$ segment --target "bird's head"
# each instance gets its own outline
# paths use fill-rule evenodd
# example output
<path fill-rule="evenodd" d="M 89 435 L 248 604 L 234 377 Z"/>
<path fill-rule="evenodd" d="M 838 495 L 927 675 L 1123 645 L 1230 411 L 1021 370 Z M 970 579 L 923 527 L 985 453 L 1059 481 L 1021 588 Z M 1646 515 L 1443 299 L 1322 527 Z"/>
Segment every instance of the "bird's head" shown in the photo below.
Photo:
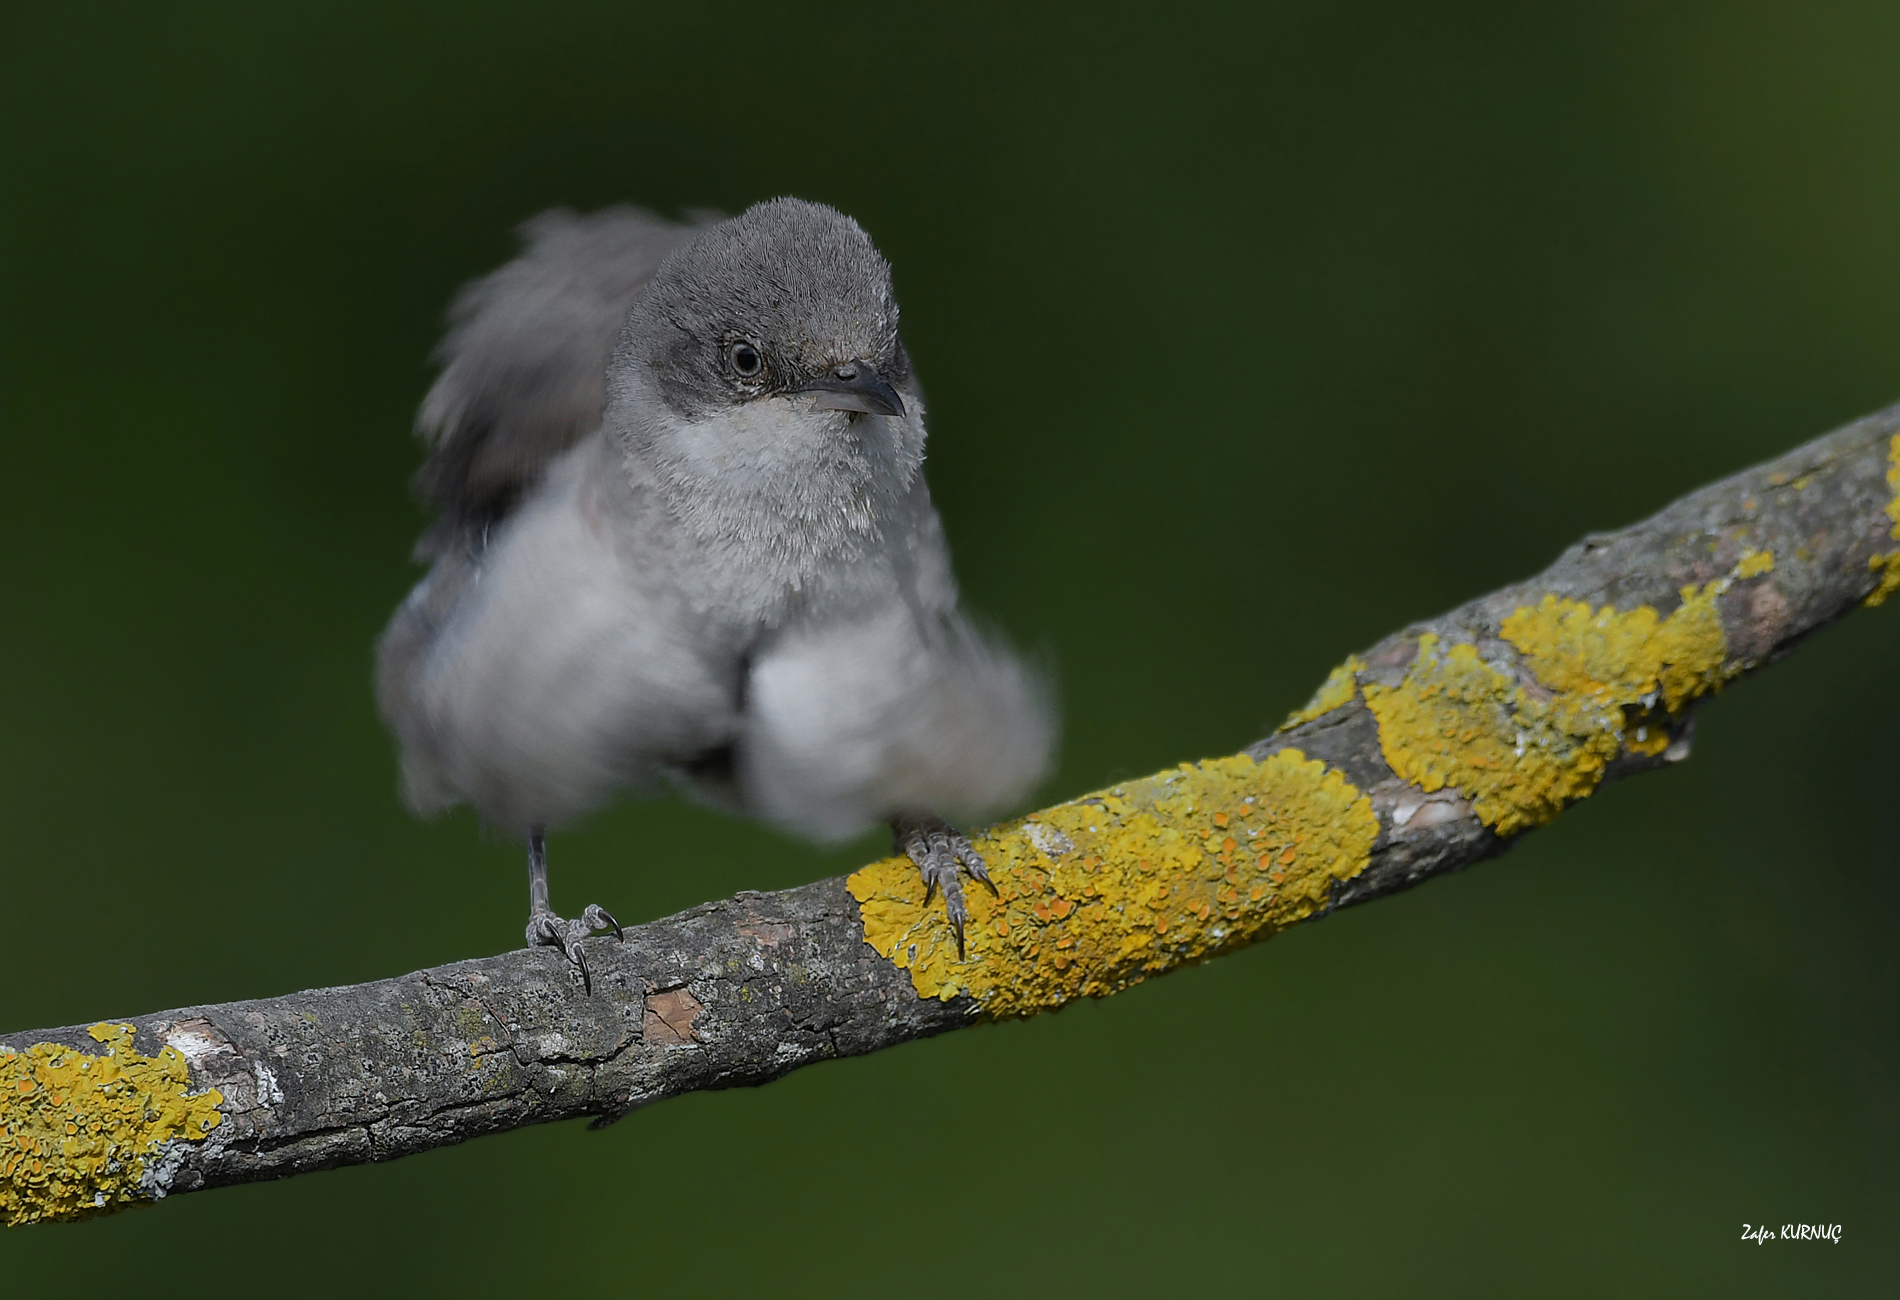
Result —
<path fill-rule="evenodd" d="M 630 451 L 673 477 L 738 486 L 761 475 L 894 476 L 906 487 L 922 458 L 921 400 L 900 337 L 889 266 L 856 222 L 828 206 L 782 197 L 706 228 L 661 265 L 627 318 L 609 370 L 609 424 Z"/>

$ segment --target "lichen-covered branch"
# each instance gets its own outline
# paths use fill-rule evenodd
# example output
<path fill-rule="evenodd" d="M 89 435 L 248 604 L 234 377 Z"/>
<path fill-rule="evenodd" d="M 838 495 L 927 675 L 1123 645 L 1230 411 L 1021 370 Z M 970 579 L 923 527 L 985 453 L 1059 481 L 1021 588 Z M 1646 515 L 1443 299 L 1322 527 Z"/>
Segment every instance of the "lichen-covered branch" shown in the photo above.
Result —
<path fill-rule="evenodd" d="M 984 1020 L 1034 1014 L 1082 996 L 1098 996 L 1494 854 L 1608 780 L 1687 757 L 1695 705 L 1734 679 L 1777 659 L 1823 623 L 1900 591 L 1900 407 L 1691 495 L 1641 525 L 1579 543 L 1542 575 L 1400 632 L 1336 668 L 1308 707 L 1242 755 L 1189 764 L 1052 807 L 978 837 L 999 892 L 973 891 L 966 958 L 903 858 L 778 894 L 748 893 L 590 943 L 594 995 L 556 951 L 523 950 L 371 983 L 0 1038 L 0 1217 L 9 1223 L 81 1217 L 180 1192 L 398 1156 L 521 1125 L 584 1115 L 606 1121 L 681 1091 L 764 1083 L 812 1061 L 867 1052 Z"/>

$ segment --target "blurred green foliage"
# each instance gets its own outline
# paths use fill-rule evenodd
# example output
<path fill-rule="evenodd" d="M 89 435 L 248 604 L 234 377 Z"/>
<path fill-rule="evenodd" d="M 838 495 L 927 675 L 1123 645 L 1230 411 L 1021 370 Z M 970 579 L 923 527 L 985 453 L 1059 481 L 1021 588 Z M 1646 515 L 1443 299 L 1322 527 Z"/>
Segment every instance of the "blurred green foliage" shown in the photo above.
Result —
<path fill-rule="evenodd" d="M 860 218 L 895 264 L 910 346 L 933 397 L 932 477 L 973 603 L 1059 666 L 1068 725 L 1055 795 L 1247 743 L 1298 703 L 1346 651 L 1546 564 L 1564 544 L 1900 397 L 1900 10 L 1892 6 L 1384 4 L 910 7 L 460 4 L 453 6 L 13 6 L 0 20 L 0 603 L 0 1026 L 17 1029 L 382 977 L 520 942 L 520 855 L 461 816 L 422 826 L 404 815 L 367 684 L 371 639 L 413 578 L 410 419 L 450 292 L 510 254 L 512 224 L 550 204 L 738 208 L 781 192 L 832 202 Z M 664 1293 L 1649 1295 L 1869 1294 L 1896 1271 L 1900 625 L 1892 609 L 1858 616 L 1705 710 L 1694 763 L 1604 791 L 1502 860 L 1094 1006 L 812 1069 L 766 1089 L 674 1101 L 598 1134 L 564 1124 L 399 1162 L 190 1197 L 143 1214 L 0 1236 L 6 1290 L 103 1294 L 129 1275 L 159 1294 L 216 1276 L 283 1295 L 632 1287 Z M 880 845 L 821 852 L 677 803 L 625 806 L 553 841 L 555 902 L 599 899 L 630 920 L 850 869 Z M 1842 1245 L 1741 1243 L 1743 1223 L 1842 1222 Z"/>

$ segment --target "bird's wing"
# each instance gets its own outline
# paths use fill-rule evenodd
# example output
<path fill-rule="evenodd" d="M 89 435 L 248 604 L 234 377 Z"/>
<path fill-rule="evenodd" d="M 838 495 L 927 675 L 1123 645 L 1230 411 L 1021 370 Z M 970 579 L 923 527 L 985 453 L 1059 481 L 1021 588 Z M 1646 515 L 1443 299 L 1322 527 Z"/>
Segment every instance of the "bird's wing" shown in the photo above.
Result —
<path fill-rule="evenodd" d="M 504 517 L 554 458 L 600 424 L 605 398 L 605 372 L 624 317 L 664 258 L 714 214 L 695 215 L 688 223 L 672 222 L 635 207 L 619 206 L 584 215 L 556 208 L 522 224 L 523 253 L 501 268 L 464 286 L 449 309 L 449 329 L 433 356 L 443 368 L 418 412 L 417 429 L 431 450 L 415 481 L 419 494 L 439 511 L 438 521 L 418 546 L 422 556 L 433 556 L 470 528 L 479 528 Z"/>
<path fill-rule="evenodd" d="M 846 836 L 873 822 L 913 813 L 962 818 L 995 812 L 1026 794 L 1045 774 L 1054 749 L 1057 721 L 1047 676 L 953 611 L 923 622 L 896 601 L 861 617 L 794 629 L 771 645 L 751 667 L 738 752 L 738 791 L 748 812 L 824 840 Z"/>

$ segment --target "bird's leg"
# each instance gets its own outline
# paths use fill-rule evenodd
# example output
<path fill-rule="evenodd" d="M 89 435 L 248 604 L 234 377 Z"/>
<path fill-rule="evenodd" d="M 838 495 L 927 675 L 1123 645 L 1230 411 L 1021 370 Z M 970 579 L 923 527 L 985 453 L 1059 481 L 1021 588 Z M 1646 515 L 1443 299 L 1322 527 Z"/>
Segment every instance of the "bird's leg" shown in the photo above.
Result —
<path fill-rule="evenodd" d="M 904 852 L 918 868 L 926 885 L 925 906 L 939 889 L 943 894 L 947 915 L 957 939 L 960 960 L 964 957 L 967 910 L 961 890 L 959 866 L 973 878 L 987 885 L 993 894 L 999 891 L 988 875 L 983 861 L 966 836 L 941 819 L 933 816 L 905 815 L 892 820 L 894 851 Z"/>
<path fill-rule="evenodd" d="M 598 930 L 611 928 L 617 940 L 624 941 L 624 933 L 612 914 L 596 904 L 588 904 L 579 920 L 564 920 L 551 911 L 549 900 L 544 826 L 534 826 L 529 829 L 528 848 L 530 919 L 526 929 L 526 939 L 530 947 L 545 945 L 560 948 L 569 960 L 580 968 L 586 992 L 591 996 L 591 976 L 580 941 Z"/>

